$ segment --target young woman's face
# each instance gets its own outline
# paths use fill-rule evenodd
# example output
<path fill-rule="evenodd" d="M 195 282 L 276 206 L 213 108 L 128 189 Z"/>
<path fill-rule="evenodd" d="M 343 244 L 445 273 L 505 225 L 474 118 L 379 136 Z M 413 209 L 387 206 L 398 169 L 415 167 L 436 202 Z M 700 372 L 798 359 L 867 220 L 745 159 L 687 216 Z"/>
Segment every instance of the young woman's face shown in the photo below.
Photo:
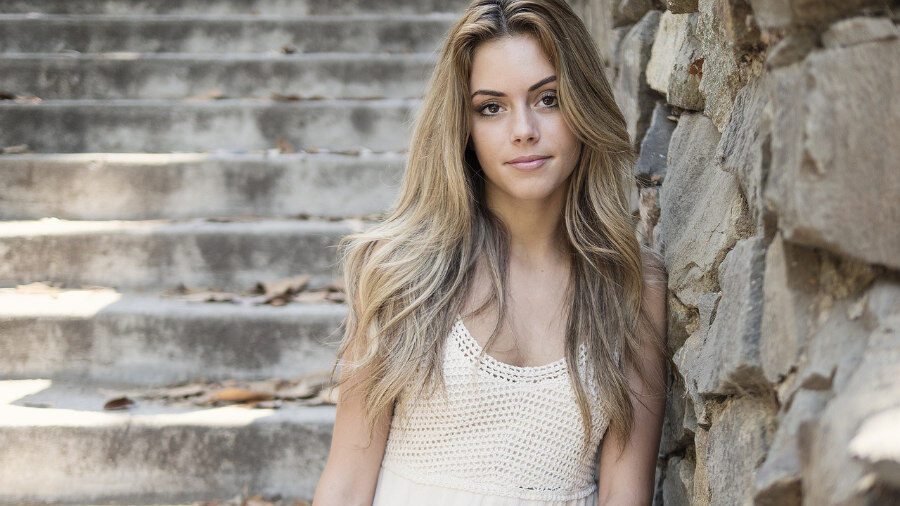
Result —
<path fill-rule="evenodd" d="M 475 153 L 486 177 L 486 191 L 516 200 L 542 200 L 565 191 L 565 182 L 573 170 L 579 156 L 581 144 L 566 124 L 558 102 L 556 74 L 555 69 L 535 38 L 525 35 L 516 35 L 483 42 L 474 50 L 470 81 L 470 95 L 471 139 Z"/>

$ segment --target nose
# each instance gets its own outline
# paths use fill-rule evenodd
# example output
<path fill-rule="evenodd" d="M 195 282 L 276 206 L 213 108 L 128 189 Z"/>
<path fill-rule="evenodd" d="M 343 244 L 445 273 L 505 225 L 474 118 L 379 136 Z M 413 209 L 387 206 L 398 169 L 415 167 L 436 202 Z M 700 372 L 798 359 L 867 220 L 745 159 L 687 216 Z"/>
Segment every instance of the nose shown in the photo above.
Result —
<path fill-rule="evenodd" d="M 540 138 L 537 120 L 534 115 L 534 111 L 527 107 L 522 108 L 518 108 L 518 111 L 513 113 L 512 117 L 511 136 L 511 140 L 514 144 L 531 143 L 537 142 Z"/>

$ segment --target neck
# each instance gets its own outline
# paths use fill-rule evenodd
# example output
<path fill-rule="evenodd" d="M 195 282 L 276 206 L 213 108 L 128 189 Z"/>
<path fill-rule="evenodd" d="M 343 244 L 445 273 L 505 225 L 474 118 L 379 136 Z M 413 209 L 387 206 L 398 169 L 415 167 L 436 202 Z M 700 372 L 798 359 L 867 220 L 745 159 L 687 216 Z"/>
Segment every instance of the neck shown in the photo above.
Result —
<path fill-rule="evenodd" d="M 544 199 L 529 200 L 511 199 L 505 194 L 486 188 L 486 200 L 488 208 L 502 220 L 508 229 L 510 245 L 510 262 L 527 266 L 539 267 L 548 263 L 566 262 L 568 247 L 563 219 L 563 209 L 565 201 L 564 187 Z"/>

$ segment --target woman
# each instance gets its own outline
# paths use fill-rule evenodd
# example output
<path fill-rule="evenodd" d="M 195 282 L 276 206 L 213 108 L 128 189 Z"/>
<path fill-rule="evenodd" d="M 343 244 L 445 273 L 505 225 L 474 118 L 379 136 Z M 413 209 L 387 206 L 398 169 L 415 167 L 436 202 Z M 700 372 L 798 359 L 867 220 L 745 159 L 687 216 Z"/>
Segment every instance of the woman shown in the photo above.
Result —
<path fill-rule="evenodd" d="M 628 198 L 633 187 L 631 144 L 588 31 L 564 0 L 475 0 L 448 34 L 415 125 L 402 189 L 397 203 L 382 224 L 342 240 L 345 282 L 351 307 L 338 355 L 341 364 L 340 395 L 329 458 L 317 488 L 314 505 L 543 505 L 650 504 L 665 396 L 665 272 L 660 262 L 640 247 L 634 235 Z"/>

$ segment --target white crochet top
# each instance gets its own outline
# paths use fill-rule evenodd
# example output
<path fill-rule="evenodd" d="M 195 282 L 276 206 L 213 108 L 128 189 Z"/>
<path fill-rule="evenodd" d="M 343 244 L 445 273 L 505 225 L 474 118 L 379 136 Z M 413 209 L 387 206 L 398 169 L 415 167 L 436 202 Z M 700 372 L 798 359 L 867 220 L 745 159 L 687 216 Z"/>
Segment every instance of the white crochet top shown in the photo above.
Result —
<path fill-rule="evenodd" d="M 455 488 L 483 494 L 506 496 L 529 500 L 566 501 L 586 497 L 596 490 L 594 466 L 597 449 L 609 422 L 598 402 L 591 402 L 593 428 L 590 453 L 579 458 L 583 440 L 582 423 L 574 392 L 571 386 L 565 358 L 543 366 L 525 367 L 509 365 L 485 354 L 483 361 L 478 361 L 482 349 L 458 316 L 444 348 L 443 371 L 447 394 L 445 398 L 438 390 L 431 398 L 417 399 L 402 398 L 396 405 L 386 446 L 382 466 L 419 483 Z M 580 350 L 580 374 L 586 374 L 586 355 L 583 346 Z M 597 389 L 591 381 L 587 392 L 595 399 Z M 399 415 L 404 416 L 406 423 L 399 423 Z"/>

